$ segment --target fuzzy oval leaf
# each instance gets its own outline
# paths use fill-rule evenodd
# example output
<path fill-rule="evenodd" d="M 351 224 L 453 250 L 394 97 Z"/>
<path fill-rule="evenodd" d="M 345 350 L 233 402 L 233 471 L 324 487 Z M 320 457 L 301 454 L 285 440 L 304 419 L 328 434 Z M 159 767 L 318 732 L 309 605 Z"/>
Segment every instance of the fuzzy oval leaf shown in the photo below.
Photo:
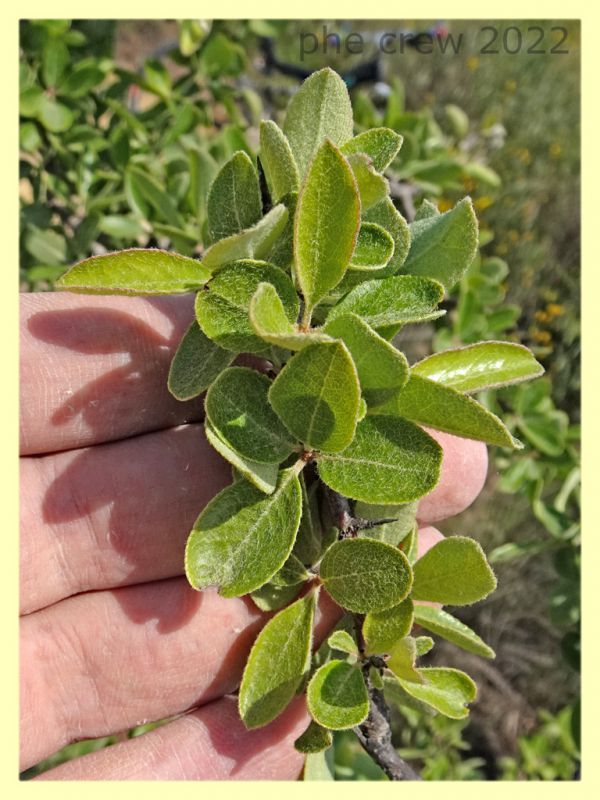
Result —
<path fill-rule="evenodd" d="M 390 415 L 398 415 L 418 423 L 459 436 L 473 439 L 510 449 L 520 449 L 523 445 L 513 436 L 500 419 L 475 400 L 435 381 L 411 373 L 410 378 L 399 394 L 372 412 Z"/>
<path fill-rule="evenodd" d="M 306 174 L 315 152 L 327 137 L 339 147 L 352 138 L 353 130 L 353 115 L 350 100 L 346 86 L 338 74 L 329 68 L 325 68 L 314 73 L 305 81 L 289 103 L 283 129 L 289 141 L 301 178 Z"/>
<path fill-rule="evenodd" d="M 354 440 L 343 452 L 333 455 L 321 454 L 318 459 L 318 468 L 321 479 L 334 490 L 350 498 L 376 504 L 395 504 L 409 502 L 427 494 L 438 482 L 442 458 L 442 451 L 439 445 L 420 428 L 409 421 L 392 417 L 368 416 L 358 424 Z"/>
<path fill-rule="evenodd" d="M 443 610 L 432 606 L 416 605 L 414 611 L 414 619 L 421 627 L 449 641 L 467 651 L 486 658 L 494 658 L 495 654 L 492 648 L 487 645 L 473 630 L 455 617 Z"/>
<path fill-rule="evenodd" d="M 269 581 L 249 594 L 255 605 L 261 610 L 267 612 L 276 611 L 288 605 L 300 592 L 302 588 L 302 584 L 283 586 L 275 585 Z"/>
<path fill-rule="evenodd" d="M 397 604 L 405 598 L 410 591 L 412 583 L 412 572 L 405 555 L 398 549 L 378 541 L 357 538 L 338 541 L 329 548 L 322 559 L 320 567 L 320 576 L 326 590 L 338 604 L 351 611 L 361 613 L 384 610 Z"/>
<path fill-rule="evenodd" d="M 377 270 L 385 268 L 394 253 L 394 241 L 391 235 L 382 227 L 375 223 L 363 222 L 360 227 L 355 247 L 350 264 L 350 269 L 362 271 Z"/>
<path fill-rule="evenodd" d="M 272 202 L 277 203 L 288 193 L 297 192 L 299 188 L 299 173 L 287 138 L 275 122 L 262 120 L 260 127 L 260 158 L 271 195 Z"/>
<path fill-rule="evenodd" d="M 261 463 L 281 463 L 293 450 L 294 444 L 286 429 L 270 406 L 268 400 L 268 392 L 272 382 L 265 375 L 249 368 L 236 366 L 224 370 L 211 385 L 207 393 L 205 404 L 207 418 L 221 439 L 244 458 Z"/>
<path fill-rule="evenodd" d="M 387 663 L 388 668 L 393 672 L 396 677 L 402 680 L 407 680 L 416 683 L 425 683 L 418 670 L 415 669 L 415 663 L 418 655 L 417 650 L 416 641 L 413 637 L 407 636 L 397 641 L 391 649 Z"/>
<path fill-rule="evenodd" d="M 437 543 L 413 565 L 414 581 L 411 597 L 415 601 L 423 600 L 437 602 L 447 605 L 466 605 L 474 603 L 484 598 L 496 588 L 496 579 L 481 547 L 475 540 L 466 537 L 452 536 Z"/>
<path fill-rule="evenodd" d="M 348 729 L 360 724 L 366 719 L 369 709 L 369 698 L 362 674 L 358 668 L 343 661 L 333 660 L 319 668 L 307 686 L 307 703 L 310 714 L 317 723 L 331 730 L 341 730 Z"/>
<path fill-rule="evenodd" d="M 471 393 L 516 383 L 543 375 L 544 369 L 527 348 L 521 345 L 507 342 L 487 341 L 460 348 L 436 353 L 415 364 L 412 368 L 413 373 L 462 392 Z"/>
<path fill-rule="evenodd" d="M 300 350 L 312 343 L 333 341 L 331 337 L 316 329 L 303 330 L 297 325 L 293 325 L 289 320 L 282 303 L 275 289 L 271 284 L 261 283 L 252 298 L 249 309 L 249 316 L 251 324 L 256 334 L 266 342 L 279 347 L 295 351 Z"/>
<path fill-rule="evenodd" d="M 410 247 L 410 228 L 403 216 L 398 212 L 390 198 L 388 196 L 362 213 L 363 222 L 369 222 L 378 224 L 390 233 L 394 241 L 394 252 L 389 262 L 379 277 L 386 277 L 395 273 L 401 268 L 404 263 Z"/>
<path fill-rule="evenodd" d="M 325 141 L 317 151 L 298 199 L 294 224 L 294 252 L 296 276 L 303 295 L 308 313 L 316 303 L 340 282 L 350 262 L 356 241 L 360 222 L 360 202 L 356 184 L 351 170 L 345 159 L 330 141 Z"/>
<path fill-rule="evenodd" d="M 366 615 L 363 625 L 363 634 L 367 647 L 368 654 L 380 654 L 389 653 L 398 640 L 408 636 L 413 624 L 413 604 L 411 598 L 407 598 L 390 608 L 380 612 L 371 612 Z"/>
<path fill-rule="evenodd" d="M 207 338 L 195 320 L 187 330 L 179 345 L 171 364 L 168 379 L 168 388 L 175 398 L 182 401 L 188 400 L 197 396 L 207 389 L 212 382 L 231 362 L 235 356 L 231 351 L 225 350 Z"/>
<path fill-rule="evenodd" d="M 333 740 L 331 732 L 311 720 L 305 731 L 295 740 L 294 745 L 295 749 L 302 753 L 309 754 L 319 753 L 329 748 L 332 744 Z"/>
<path fill-rule="evenodd" d="M 306 445 L 324 452 L 337 452 L 346 448 L 353 438 L 356 428 L 360 396 L 359 382 L 355 366 L 346 347 L 339 341 L 312 344 L 295 354 L 287 363 L 274 381 L 269 392 L 269 401 L 283 422 L 293 435 Z"/>
<path fill-rule="evenodd" d="M 358 651 L 357 645 L 354 639 L 347 631 L 341 629 L 333 632 L 329 637 L 327 641 L 328 646 L 332 649 L 336 649 L 345 653 L 357 655 Z"/>
<path fill-rule="evenodd" d="M 206 438 L 214 449 L 236 469 L 240 474 L 263 493 L 272 494 L 276 487 L 279 475 L 279 463 L 260 463 L 244 458 L 223 441 L 206 419 L 205 424 Z"/>
<path fill-rule="evenodd" d="M 240 259 L 261 259 L 266 257 L 284 231 L 288 218 L 288 209 L 282 204 L 278 204 L 252 227 L 222 239 L 216 242 L 208 248 L 203 257 L 202 264 L 205 268 L 213 272 L 224 265 Z"/>
<path fill-rule="evenodd" d="M 295 322 L 299 309 L 299 301 L 290 278 L 283 270 L 265 262 L 246 260 L 240 260 L 222 268 L 211 281 L 207 289 L 197 295 L 195 307 L 197 321 L 206 335 L 218 345 L 235 352 L 263 352 L 269 345 L 255 333 L 249 318 L 249 311 L 251 300 L 258 286 L 264 282 L 273 284 L 282 302 L 285 313 L 289 322 Z"/>
<path fill-rule="evenodd" d="M 371 129 L 359 134 L 348 141 L 341 148 L 342 153 L 347 156 L 354 153 L 364 153 L 371 159 L 374 169 L 382 173 L 393 160 L 399 151 L 403 141 L 403 137 L 390 128 L 380 127 Z"/>
<path fill-rule="evenodd" d="M 243 675 L 238 702 L 241 719 L 248 729 L 258 728 L 267 724 L 277 717 L 291 701 L 310 664 L 310 659 L 315 602 L 315 592 L 311 592 L 280 612 L 269 621 L 258 635 L 251 650 Z"/>
<path fill-rule="evenodd" d="M 445 313 L 436 309 L 443 297 L 443 286 L 436 281 L 409 275 L 402 275 L 366 281 L 355 287 L 336 305 L 331 310 L 327 318 L 327 323 L 350 312 L 356 314 L 373 328 L 393 325 L 398 325 L 434 319 Z"/>
<path fill-rule="evenodd" d="M 402 388 L 408 379 L 409 372 L 408 363 L 404 355 L 374 331 L 357 314 L 348 314 L 327 322 L 324 329 L 330 336 L 341 339 L 349 350 L 358 373 L 362 394 L 370 410 L 390 402 Z"/>
<path fill-rule="evenodd" d="M 217 174 L 210 187 L 207 200 L 208 229 L 213 243 L 239 233 L 253 226 L 262 218 L 262 206 L 258 176 L 250 157 L 244 151 L 237 151 L 224 165 Z"/>
<path fill-rule="evenodd" d="M 282 567 L 292 550 L 301 515 L 301 492 L 297 472 L 293 468 L 280 472 L 276 491 L 267 496 L 251 484 L 240 480 L 220 492 L 206 507 L 196 521 L 187 542 L 185 554 L 185 569 L 188 580 L 193 587 L 200 590 L 215 585 L 223 597 L 240 596 L 256 589 L 269 580 Z"/>
<path fill-rule="evenodd" d="M 441 214 L 424 217 L 410 224 L 411 238 L 411 245 L 404 267 L 405 271 L 414 275 L 419 275 L 437 280 L 449 289 L 456 284 L 471 263 L 477 251 L 478 243 L 478 224 L 470 197 L 466 197 L 448 211 Z"/>
<path fill-rule="evenodd" d="M 371 159 L 363 153 L 355 153 L 348 156 L 348 161 L 354 174 L 358 188 L 360 199 L 361 209 L 365 210 L 382 201 L 389 194 L 389 184 L 387 180 L 373 168 Z"/>
<path fill-rule="evenodd" d="M 417 670 L 425 682 L 419 683 L 398 679 L 401 686 L 409 695 L 426 704 L 448 717 L 455 719 L 461 719 L 468 715 L 467 704 L 475 700 L 477 693 L 476 686 L 472 679 L 465 673 L 459 670 L 450 668 L 436 668 L 430 667 Z"/>
<path fill-rule="evenodd" d="M 156 249 L 142 249 L 135 248 L 88 258 L 75 265 L 56 281 L 55 288 L 89 294 L 146 295 L 155 295 L 184 293 L 198 291 L 210 278 L 210 274 L 201 262 L 178 254 Z"/>

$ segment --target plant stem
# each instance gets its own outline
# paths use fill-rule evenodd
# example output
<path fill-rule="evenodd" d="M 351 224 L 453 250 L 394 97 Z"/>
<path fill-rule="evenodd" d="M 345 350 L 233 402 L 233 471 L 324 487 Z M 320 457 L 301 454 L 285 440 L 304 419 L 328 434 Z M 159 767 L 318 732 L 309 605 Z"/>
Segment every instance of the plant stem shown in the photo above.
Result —
<path fill-rule="evenodd" d="M 370 700 L 368 717 L 363 723 L 354 729 L 358 739 L 365 750 L 392 781 L 413 780 L 421 780 L 419 776 L 399 755 L 393 745 L 391 738 L 390 713 L 382 691 L 374 687 L 370 679 L 367 668 L 364 673 Z"/>

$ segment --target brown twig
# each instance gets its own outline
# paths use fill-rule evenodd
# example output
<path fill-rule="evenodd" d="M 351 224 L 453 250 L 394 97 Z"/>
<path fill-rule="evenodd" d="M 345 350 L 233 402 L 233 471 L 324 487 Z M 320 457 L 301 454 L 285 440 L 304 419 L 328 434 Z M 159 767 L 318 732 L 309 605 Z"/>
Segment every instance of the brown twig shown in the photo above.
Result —
<path fill-rule="evenodd" d="M 364 672 L 370 700 L 369 713 L 366 720 L 354 730 L 362 746 L 389 778 L 394 781 L 413 780 L 422 780 L 419 776 L 399 755 L 392 743 L 391 737 L 390 714 L 383 692 L 373 686 L 368 668 Z"/>

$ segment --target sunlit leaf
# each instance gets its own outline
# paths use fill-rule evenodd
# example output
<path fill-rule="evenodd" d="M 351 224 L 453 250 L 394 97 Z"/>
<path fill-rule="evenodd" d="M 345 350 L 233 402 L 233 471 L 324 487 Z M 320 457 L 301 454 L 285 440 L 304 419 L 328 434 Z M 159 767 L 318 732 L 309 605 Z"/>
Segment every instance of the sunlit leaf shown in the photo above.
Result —
<path fill-rule="evenodd" d="M 266 725 L 280 714 L 292 699 L 298 686 L 309 667 L 316 593 L 311 592 L 279 613 L 268 622 L 257 637 L 248 658 L 239 693 L 239 707 L 240 715 L 246 727 L 252 729 Z"/>
<path fill-rule="evenodd" d="M 355 727 L 367 718 L 369 707 L 369 696 L 360 669 L 344 661 L 332 660 L 318 669 L 312 678 L 307 689 L 307 703 L 311 715 L 317 723 L 332 730 L 341 730 Z"/>
<path fill-rule="evenodd" d="M 149 295 L 156 294 L 171 294 L 197 291 L 206 283 L 210 275 L 201 262 L 174 253 L 156 249 L 139 249 L 135 248 L 88 258 L 71 267 L 56 283 L 57 288 L 81 293 L 94 294 Z"/>

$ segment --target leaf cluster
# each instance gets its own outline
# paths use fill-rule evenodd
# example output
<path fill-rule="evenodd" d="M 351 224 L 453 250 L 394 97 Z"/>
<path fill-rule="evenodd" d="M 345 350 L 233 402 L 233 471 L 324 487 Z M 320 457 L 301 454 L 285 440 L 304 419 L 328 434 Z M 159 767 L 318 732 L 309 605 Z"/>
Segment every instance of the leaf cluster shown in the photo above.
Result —
<path fill-rule="evenodd" d="M 470 677 L 455 669 L 420 667 L 417 660 L 433 646 L 433 639 L 416 634 L 414 625 L 488 658 L 494 653 L 476 634 L 449 613 L 420 604 L 426 601 L 459 606 L 479 601 L 495 589 L 495 577 L 479 545 L 470 538 L 450 536 L 416 561 L 416 501 L 436 487 L 443 451 L 421 424 L 511 449 L 521 446 L 499 419 L 471 397 L 471 393 L 536 377 L 543 370 L 526 348 L 496 341 L 437 354 L 411 367 L 391 339 L 401 327 L 442 316 L 444 295 L 465 273 L 477 251 L 477 222 L 468 197 L 442 215 L 430 209 L 409 226 L 390 200 L 385 170 L 403 143 L 393 130 L 383 127 L 353 137 L 352 109 L 344 82 L 327 68 L 310 76 L 291 100 L 282 130 L 273 122 L 262 123 L 259 158 L 270 198 L 265 206 L 255 163 L 243 150 L 234 154 L 215 175 L 207 195 L 207 221 L 210 241 L 200 260 L 157 250 L 130 250 L 94 257 L 77 264 L 59 281 L 60 288 L 74 291 L 149 294 L 196 292 L 195 317 L 172 362 L 168 388 L 182 401 L 205 392 L 205 432 L 210 443 L 233 466 L 234 480 L 200 513 L 187 542 L 184 565 L 189 582 L 198 590 L 215 586 L 225 598 L 249 593 L 261 609 L 278 610 L 256 639 L 245 670 L 239 697 L 240 715 L 250 729 L 269 723 L 305 685 L 313 722 L 297 743 L 302 752 L 315 753 L 331 743 L 329 732 L 362 725 L 369 713 L 369 685 L 376 685 L 396 702 L 412 702 L 457 719 L 464 716 L 477 691 Z M 313 635 L 315 604 L 322 590 L 344 609 L 351 624 L 314 654 Z M 251 353 L 261 361 L 255 369 L 233 363 L 238 354 Z M 352 523 L 340 522 L 340 501 L 351 510 Z"/>

